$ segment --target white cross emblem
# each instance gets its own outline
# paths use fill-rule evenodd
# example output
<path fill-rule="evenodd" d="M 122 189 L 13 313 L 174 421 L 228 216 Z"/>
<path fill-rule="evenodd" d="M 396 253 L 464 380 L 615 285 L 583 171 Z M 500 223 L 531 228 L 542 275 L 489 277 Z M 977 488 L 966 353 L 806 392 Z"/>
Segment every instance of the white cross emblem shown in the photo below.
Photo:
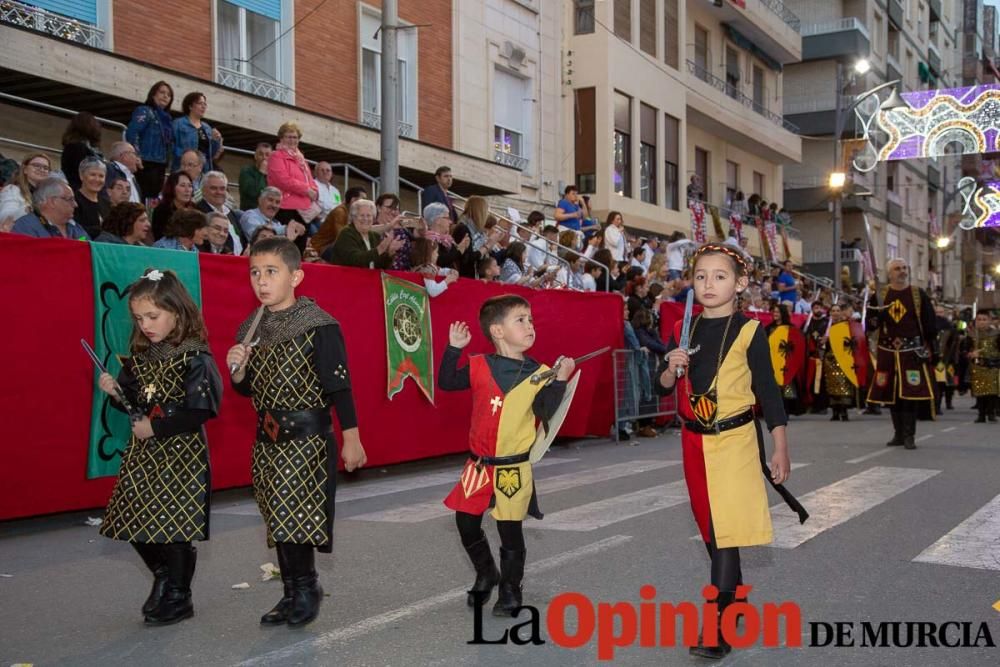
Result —
<path fill-rule="evenodd" d="M 151 384 L 146 386 L 144 391 L 146 395 L 146 400 L 149 401 L 156 392 L 156 386 L 153 384 Z"/>
<path fill-rule="evenodd" d="M 495 415 L 497 411 L 504 404 L 500 396 L 496 396 L 491 400 L 490 404 L 492 408 L 492 415 Z"/>

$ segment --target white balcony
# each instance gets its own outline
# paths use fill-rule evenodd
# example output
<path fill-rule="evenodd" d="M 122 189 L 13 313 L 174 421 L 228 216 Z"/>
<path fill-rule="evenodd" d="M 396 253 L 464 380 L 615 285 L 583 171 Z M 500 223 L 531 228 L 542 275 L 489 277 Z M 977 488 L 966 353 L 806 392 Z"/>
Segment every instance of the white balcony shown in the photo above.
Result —
<path fill-rule="evenodd" d="M 381 115 L 365 111 L 362 117 L 362 125 L 374 129 L 381 130 Z M 407 138 L 415 138 L 414 128 L 412 124 L 398 121 L 399 136 Z"/>
<path fill-rule="evenodd" d="M 494 150 L 494 161 L 505 166 L 511 167 L 520 171 L 524 171 L 529 166 L 529 160 L 524 157 L 497 149 Z"/>
<path fill-rule="evenodd" d="M 96 26 L 50 12 L 40 8 L 12 0 L 1 0 L 0 5 L 0 22 L 22 27 L 88 46 L 102 49 L 106 48 L 106 39 L 105 32 Z"/>
<path fill-rule="evenodd" d="M 292 89 L 276 81 L 245 74 L 235 70 L 220 66 L 216 67 L 216 82 L 223 86 L 275 101 L 287 104 L 292 104 Z"/>
<path fill-rule="evenodd" d="M 857 30 L 863 34 L 865 38 L 870 40 L 869 32 L 865 24 L 856 17 L 847 17 L 839 19 L 815 23 L 810 23 L 802 25 L 801 30 L 802 37 Z"/>

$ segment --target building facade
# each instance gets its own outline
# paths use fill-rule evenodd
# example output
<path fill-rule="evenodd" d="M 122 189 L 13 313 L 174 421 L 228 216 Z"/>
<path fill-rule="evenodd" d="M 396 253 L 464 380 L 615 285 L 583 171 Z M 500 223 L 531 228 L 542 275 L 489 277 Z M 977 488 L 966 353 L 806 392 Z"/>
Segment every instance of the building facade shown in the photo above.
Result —
<path fill-rule="evenodd" d="M 628 227 L 664 235 L 676 230 L 691 233 L 686 191 L 691 175 L 699 175 L 707 202 L 724 210 L 737 192 L 756 193 L 769 202 L 781 203 L 784 166 L 800 162 L 802 148 L 800 139 L 782 117 L 783 67 L 800 59 L 801 47 L 797 18 L 777 2 L 719 0 L 718 4 L 669 0 L 580 0 L 566 4 L 563 74 L 563 138 L 572 161 L 569 176 L 589 196 L 595 213 L 603 219 L 611 210 L 621 212 Z M 793 255 L 799 252 L 799 243 L 793 242 Z"/>

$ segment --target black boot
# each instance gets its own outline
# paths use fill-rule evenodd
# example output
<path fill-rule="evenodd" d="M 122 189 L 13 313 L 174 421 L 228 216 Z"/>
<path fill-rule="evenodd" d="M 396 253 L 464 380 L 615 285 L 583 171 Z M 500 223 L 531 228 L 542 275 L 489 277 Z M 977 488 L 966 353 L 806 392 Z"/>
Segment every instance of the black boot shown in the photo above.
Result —
<path fill-rule="evenodd" d="M 849 422 L 849 406 L 840 406 L 841 416 L 841 421 L 845 422 Z"/>
<path fill-rule="evenodd" d="M 184 542 L 168 544 L 164 550 L 168 575 L 166 591 L 157 607 L 145 616 L 145 622 L 150 625 L 167 625 L 189 618 L 194 615 L 190 586 L 195 570 L 197 550 L 192 544 Z"/>
<path fill-rule="evenodd" d="M 500 574 L 493 557 L 488 540 L 483 533 L 479 540 L 465 548 L 476 572 L 476 580 L 467 595 L 467 604 L 471 607 L 484 605 L 489 599 L 500 578 Z"/>
<path fill-rule="evenodd" d="M 723 612 L 733 601 L 735 597 L 735 592 L 731 591 L 720 592 L 717 602 L 718 606 L 718 646 L 703 646 L 703 636 L 699 636 L 698 645 L 690 648 L 689 653 L 694 656 L 715 660 L 720 660 L 727 656 L 731 651 L 731 647 L 722 636 L 721 621 Z"/>
<path fill-rule="evenodd" d="M 903 442 L 904 448 L 909 450 L 916 449 L 915 440 L 915 433 L 917 417 L 917 413 L 914 409 L 901 413 L 901 417 L 904 427 L 904 431 Z"/>
<path fill-rule="evenodd" d="M 840 410 L 839 406 L 832 406 L 832 415 L 829 421 L 838 421 L 841 419 Z"/>
<path fill-rule="evenodd" d="M 500 563 L 501 573 L 499 583 L 498 598 L 492 610 L 493 616 L 513 616 L 515 610 L 522 605 L 522 580 L 526 554 L 526 550 L 508 550 L 500 547 Z"/>
<path fill-rule="evenodd" d="M 289 610 L 291 606 L 293 594 L 293 588 L 292 577 L 289 571 L 285 554 L 285 545 L 282 543 L 276 543 L 277 558 L 283 584 L 283 596 L 275 606 L 268 612 L 261 617 L 260 622 L 263 625 L 277 625 L 286 623 Z"/>
<path fill-rule="evenodd" d="M 978 416 L 974 421 L 974 423 L 986 423 L 986 418 L 987 410 L 986 401 L 985 397 L 979 397 L 976 403 L 976 407 L 978 412 Z"/>
<path fill-rule="evenodd" d="M 989 422 L 995 423 L 997 420 L 997 400 L 998 400 L 996 396 L 991 396 L 988 398 L 987 411 L 987 418 Z"/>
<path fill-rule="evenodd" d="M 323 591 L 318 582 L 318 576 L 315 569 L 315 548 L 311 545 L 284 544 L 286 564 L 289 572 L 292 588 L 291 604 L 287 614 L 287 625 L 292 626 L 300 626 L 310 623 L 317 617 L 323 596 Z"/>
<path fill-rule="evenodd" d="M 886 446 L 903 446 L 903 433 L 904 429 L 902 423 L 902 415 L 899 409 L 894 406 L 890 411 L 894 430 L 893 438 L 888 443 L 887 441 Z"/>
<path fill-rule="evenodd" d="M 154 576 L 154 580 L 151 592 L 141 608 L 144 616 L 153 611 L 159 604 L 166 590 L 168 579 L 168 569 L 164 560 L 163 551 L 166 545 L 143 543 L 132 543 L 132 545 Z"/>

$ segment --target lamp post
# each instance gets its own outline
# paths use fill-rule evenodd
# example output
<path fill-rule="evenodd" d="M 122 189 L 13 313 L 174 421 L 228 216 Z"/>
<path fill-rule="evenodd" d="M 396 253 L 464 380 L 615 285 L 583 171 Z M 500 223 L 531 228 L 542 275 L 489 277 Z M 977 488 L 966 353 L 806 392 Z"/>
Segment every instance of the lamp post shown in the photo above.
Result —
<path fill-rule="evenodd" d="M 860 59 L 853 65 L 851 79 L 844 80 L 843 63 L 837 61 L 836 80 L 834 154 L 834 170 L 830 175 L 829 185 L 832 191 L 833 203 L 833 282 L 839 288 L 841 277 L 841 255 L 840 251 L 842 222 L 842 191 L 846 181 L 846 173 L 839 170 L 841 155 L 841 140 L 848 116 L 862 101 L 882 90 L 900 83 L 899 79 L 883 83 L 857 96 L 851 104 L 844 109 L 843 102 L 843 95 L 845 87 L 854 81 L 854 75 L 865 75 L 870 69 L 870 63 L 865 59 Z M 906 105 L 893 90 L 881 108 L 886 110 Z"/>

